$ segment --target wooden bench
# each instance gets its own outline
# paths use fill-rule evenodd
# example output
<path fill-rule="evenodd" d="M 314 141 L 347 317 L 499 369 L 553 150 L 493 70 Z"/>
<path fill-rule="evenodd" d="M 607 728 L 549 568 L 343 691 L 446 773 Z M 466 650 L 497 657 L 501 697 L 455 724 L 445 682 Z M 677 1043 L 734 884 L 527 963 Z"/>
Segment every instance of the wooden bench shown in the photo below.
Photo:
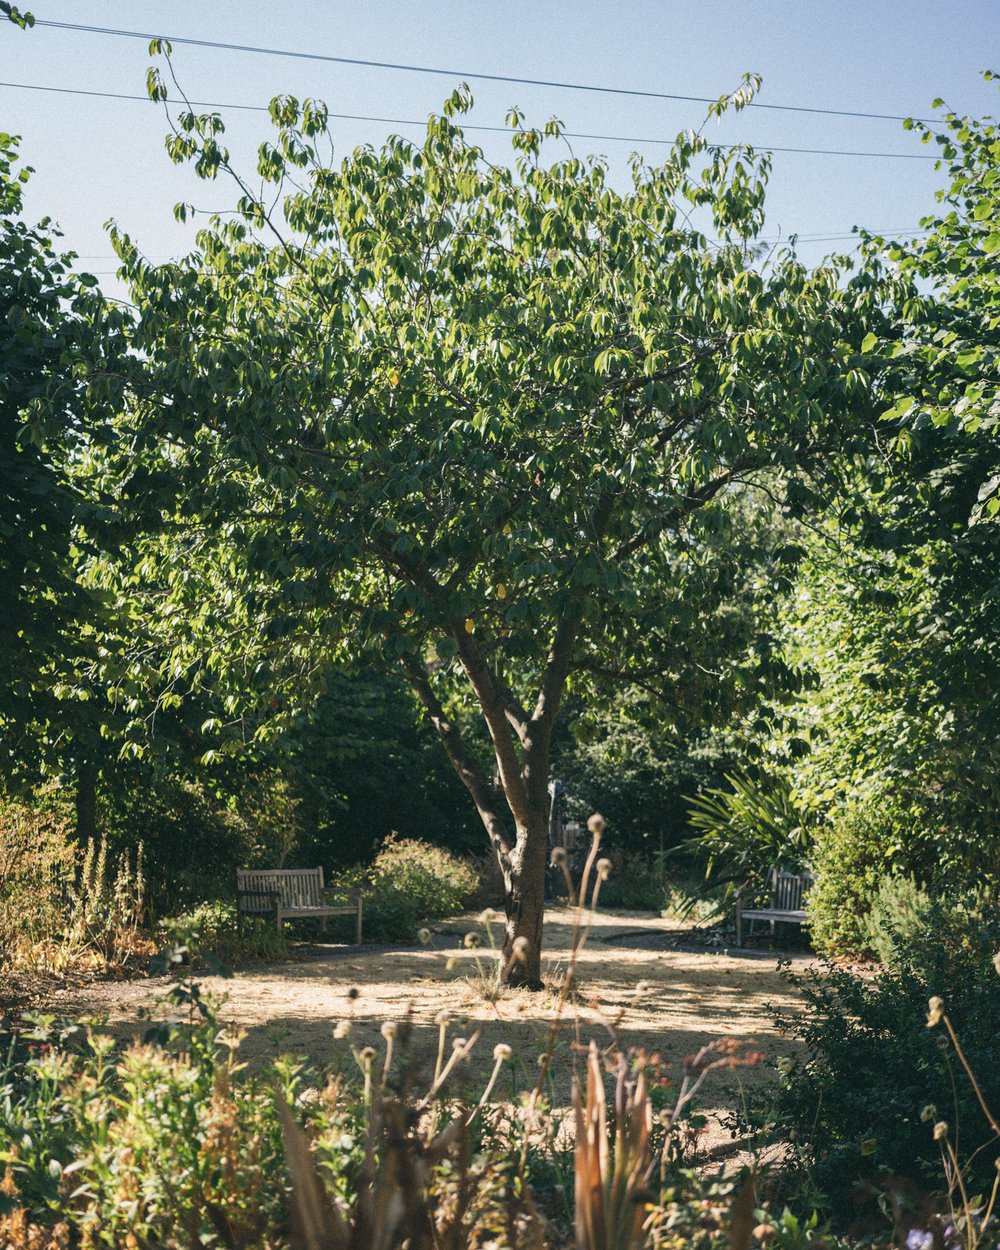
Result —
<path fill-rule="evenodd" d="M 352 890 L 353 904 L 331 906 L 325 901 L 323 870 L 318 867 L 313 869 L 237 869 L 237 906 L 240 914 L 259 917 L 273 915 L 279 928 L 285 919 L 312 918 L 319 919 L 324 933 L 326 917 L 336 915 L 356 915 L 356 942 L 362 942 L 362 891 Z"/>
<path fill-rule="evenodd" d="M 805 897 L 815 880 L 813 875 L 806 873 L 796 874 L 774 868 L 770 875 L 770 906 L 765 908 L 745 909 L 742 904 L 742 891 L 736 897 L 736 939 L 738 948 L 743 946 L 743 923 L 758 920 L 769 920 L 772 940 L 775 934 L 776 922 L 793 923 L 801 925 L 807 921 L 807 914 L 804 908 Z"/>

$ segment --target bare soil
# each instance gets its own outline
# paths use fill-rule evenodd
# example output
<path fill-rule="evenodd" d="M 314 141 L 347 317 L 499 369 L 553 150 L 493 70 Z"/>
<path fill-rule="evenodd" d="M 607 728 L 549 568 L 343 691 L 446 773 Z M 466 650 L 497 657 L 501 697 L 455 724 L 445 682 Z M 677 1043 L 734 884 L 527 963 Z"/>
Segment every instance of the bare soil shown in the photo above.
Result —
<path fill-rule="evenodd" d="M 425 947 L 302 946 L 293 962 L 246 968 L 230 979 L 199 977 L 203 992 L 225 999 L 220 1017 L 245 1033 L 240 1056 L 254 1067 L 283 1052 L 302 1054 L 321 1065 L 346 1052 L 346 1043 L 332 1039 L 337 1022 L 351 1020 L 353 1044 L 385 1046 L 379 1030 L 385 1021 L 412 1021 L 411 1053 L 418 1063 L 432 1069 L 439 1031 L 436 1019 L 444 1008 L 452 1013 L 451 1035 L 480 1034 L 471 1065 L 473 1087 L 491 1070 L 494 1044 L 509 1042 L 523 1067 L 517 1084 L 526 1089 L 534 1083 L 537 1060 L 559 1009 L 558 991 L 507 991 L 494 1003 L 479 990 L 475 954 L 489 968 L 489 950 L 476 952 L 462 947 L 463 934 L 480 928 L 472 917 L 440 926 Z M 766 1059 L 755 1067 L 712 1073 L 703 1089 L 702 1108 L 717 1119 L 737 1105 L 747 1087 L 760 1088 L 775 1079 L 775 1059 L 792 1051 L 793 1041 L 778 1034 L 767 1005 L 794 1012 L 799 1004 L 791 987 L 778 975 L 775 953 L 663 948 L 667 932 L 674 942 L 683 926 L 647 914 L 616 911 L 597 915 L 577 964 L 577 993 L 565 1006 L 553 1068 L 555 1103 L 568 1102 L 572 1075 L 580 1066 L 580 1046 L 594 1039 L 601 1048 L 612 1043 L 661 1055 L 679 1082 L 684 1059 L 708 1042 L 728 1037 L 762 1052 Z M 47 1009 L 66 1015 L 99 1017 L 118 1038 L 143 1034 L 151 1014 L 161 1016 L 169 979 L 163 978 L 66 986 L 48 995 Z M 570 954 L 573 914 L 556 907 L 546 913 L 546 984 L 557 986 Z M 717 1127 L 709 1136 L 717 1143 L 727 1136 Z M 510 1084 L 502 1081 L 497 1094 L 510 1094 Z M 792 962 L 802 964 L 808 956 L 791 956 Z"/>

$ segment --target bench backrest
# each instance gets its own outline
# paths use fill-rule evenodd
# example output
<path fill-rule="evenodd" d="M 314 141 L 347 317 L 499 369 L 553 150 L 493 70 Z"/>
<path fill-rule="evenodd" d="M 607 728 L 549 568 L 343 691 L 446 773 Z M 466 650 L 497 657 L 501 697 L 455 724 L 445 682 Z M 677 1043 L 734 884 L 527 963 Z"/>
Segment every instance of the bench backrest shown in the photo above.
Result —
<path fill-rule="evenodd" d="M 247 902 L 246 910 L 265 912 L 270 909 L 266 895 L 278 893 L 282 908 L 318 907 L 323 904 L 324 884 L 322 867 L 311 869 L 261 870 L 237 869 L 237 889 L 252 896 Z"/>
<path fill-rule="evenodd" d="M 815 879 L 812 874 L 804 873 L 797 874 L 777 869 L 773 869 L 771 876 L 771 905 L 774 910 L 787 911 L 803 911 L 805 897 Z"/>

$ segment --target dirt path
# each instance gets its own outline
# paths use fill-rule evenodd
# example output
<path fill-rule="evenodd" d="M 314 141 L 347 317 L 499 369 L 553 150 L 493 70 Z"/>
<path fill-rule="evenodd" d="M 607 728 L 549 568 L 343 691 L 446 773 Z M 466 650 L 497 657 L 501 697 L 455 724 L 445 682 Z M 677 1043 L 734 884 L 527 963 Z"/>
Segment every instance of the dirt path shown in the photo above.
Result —
<path fill-rule="evenodd" d="M 558 1006 L 555 993 L 508 992 L 492 1004 L 476 990 L 474 953 L 461 947 L 462 934 L 478 927 L 472 919 L 443 926 L 428 948 L 313 947 L 302 961 L 245 969 L 230 980 L 200 978 L 204 991 L 227 998 L 220 1015 L 246 1033 L 240 1056 L 256 1065 L 281 1052 L 304 1054 L 323 1064 L 346 1046 L 331 1037 L 337 1021 L 352 1020 L 352 1042 L 383 1046 L 379 1027 L 386 1021 L 412 1019 L 414 1057 L 432 1063 L 438 1037 L 436 1018 L 443 1008 L 453 1013 L 452 1033 L 466 1036 L 481 1029 L 471 1076 L 478 1081 L 491 1066 L 494 1044 L 508 1041 L 524 1064 L 521 1085 L 533 1083 L 537 1059 Z M 790 1042 L 776 1033 L 765 1005 L 795 1008 L 795 995 L 777 973 L 775 955 L 646 949 L 670 923 L 644 915 L 616 912 L 597 916 L 578 965 L 579 1000 L 567 1007 L 554 1067 L 556 1101 L 568 1099 L 571 1075 L 580 1060 L 572 1041 L 609 1043 L 615 1031 L 623 1045 L 660 1053 L 679 1078 L 683 1059 L 709 1041 L 726 1037 L 756 1045 L 768 1058 L 757 1068 L 714 1074 L 704 1087 L 704 1109 L 733 1107 L 743 1087 L 774 1080 L 774 1059 L 789 1050 Z M 163 977 L 137 982 L 102 983 L 62 992 L 48 1007 L 62 1014 L 103 1016 L 116 1036 L 140 1034 L 170 983 Z M 569 955 L 572 915 L 555 908 L 546 915 L 548 977 L 559 975 Z"/>

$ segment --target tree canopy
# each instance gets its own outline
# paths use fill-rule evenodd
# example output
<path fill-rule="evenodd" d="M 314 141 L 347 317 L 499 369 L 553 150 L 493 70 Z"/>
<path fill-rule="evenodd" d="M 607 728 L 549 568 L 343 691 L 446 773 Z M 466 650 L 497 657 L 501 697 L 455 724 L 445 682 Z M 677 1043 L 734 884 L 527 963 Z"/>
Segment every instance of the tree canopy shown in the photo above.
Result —
<path fill-rule="evenodd" d="M 765 541 L 748 543 L 738 564 L 726 548 L 755 487 L 793 513 L 806 509 L 858 430 L 869 400 L 861 343 L 877 310 L 864 282 L 846 287 L 834 266 L 810 272 L 788 252 L 759 255 L 769 158 L 748 149 L 712 147 L 700 133 L 683 133 L 662 166 L 634 160 L 628 189 L 611 187 L 602 161 L 571 156 L 544 164 L 545 135 L 510 114 L 514 167 L 492 165 L 455 122 L 472 101 L 466 90 L 456 91 L 419 146 L 394 137 L 380 150 L 358 149 L 338 165 L 323 155 L 329 139 L 324 106 L 282 97 L 271 104 L 277 137 L 261 146 L 258 169 L 267 194 L 255 194 L 225 152 L 221 118 L 181 111 L 167 146 L 206 178 L 230 175 L 238 189 L 234 215 L 212 218 L 183 262 L 152 266 L 125 234 L 113 234 L 136 305 L 137 380 L 108 465 L 155 535 L 135 556 L 158 588 L 149 606 L 170 623 L 169 698 L 210 670 L 245 690 L 248 667 L 273 697 L 290 656 L 317 672 L 344 645 L 402 668 L 474 801 L 506 874 L 509 942 L 530 951 L 519 975 L 537 982 L 552 730 L 566 689 L 596 676 L 684 683 L 735 648 L 747 677 L 777 662 L 763 641 L 731 627 L 727 606 L 734 589 L 775 571 L 788 556 Z M 482 714 L 495 762 L 484 768 L 450 709 L 458 673 Z M 243 736 L 249 724 L 232 694 L 229 722 Z M 749 100 L 752 83 L 714 111 Z"/>

